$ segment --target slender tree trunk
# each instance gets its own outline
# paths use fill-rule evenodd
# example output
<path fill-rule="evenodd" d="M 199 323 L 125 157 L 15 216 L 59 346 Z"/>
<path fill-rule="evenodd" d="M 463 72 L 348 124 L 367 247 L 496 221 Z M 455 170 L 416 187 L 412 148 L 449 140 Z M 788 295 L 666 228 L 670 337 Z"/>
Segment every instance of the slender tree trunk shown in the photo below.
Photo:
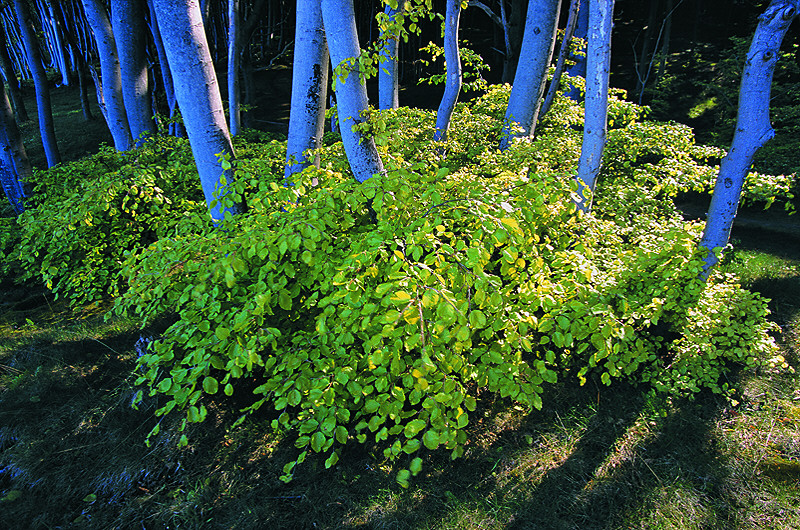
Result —
<path fill-rule="evenodd" d="M 163 84 L 166 101 L 168 109 L 168 117 L 170 121 L 168 128 L 168 133 L 174 136 L 185 137 L 185 131 L 182 125 L 175 120 L 177 116 L 178 108 L 172 76 L 158 25 L 156 21 L 156 15 L 153 0 L 147 0 L 148 10 L 150 14 L 150 29 L 158 59 L 160 76 Z"/>
<path fill-rule="evenodd" d="M 321 5 L 317 0 L 298 0 L 297 6 L 291 104 L 285 175 L 286 183 L 290 185 L 292 175 L 301 171 L 312 163 L 306 157 L 307 150 L 319 148 L 324 130 L 324 123 L 329 66 L 328 51 L 322 19 Z M 318 166 L 318 157 L 313 163 Z"/>
<path fill-rule="evenodd" d="M 82 0 L 86 17 L 94 35 L 101 69 L 100 103 L 101 109 L 114 141 L 115 148 L 120 151 L 126 151 L 132 147 L 132 138 L 122 92 L 122 82 L 119 59 L 117 53 L 117 47 L 109 18 L 101 0 Z"/>
<path fill-rule="evenodd" d="M 340 78 L 336 80 L 336 97 L 338 113 L 338 120 L 344 146 L 350 166 L 356 180 L 362 182 L 377 174 L 384 173 L 382 161 L 372 138 L 352 128 L 365 120 L 363 114 L 368 110 L 368 101 L 366 87 L 359 68 L 349 68 L 344 79 Z M 346 66 L 349 59 L 360 56 L 360 48 L 356 28 L 353 0 L 322 0 L 322 12 L 326 36 L 330 52 L 332 65 L 338 66 Z"/>
<path fill-rule="evenodd" d="M 14 0 L 15 10 L 29 63 L 30 69 L 34 78 L 40 134 L 49 168 L 60 163 L 61 159 L 57 144 L 54 128 L 50 93 L 46 73 L 42 61 L 35 29 L 32 24 L 29 8 L 26 0 Z"/>
<path fill-rule="evenodd" d="M 576 25 L 573 37 L 585 40 L 588 38 L 589 18 L 589 0 L 579 0 L 579 5 Z M 573 55 L 569 58 L 575 63 L 567 69 L 567 74 L 571 77 L 586 77 L 586 54 Z M 580 89 L 572 85 L 570 89 L 565 95 L 574 101 L 579 102 L 583 100 L 583 95 Z"/>
<path fill-rule="evenodd" d="M 641 101 L 644 89 L 647 83 L 653 58 L 651 51 L 654 47 L 655 35 L 657 34 L 656 27 L 657 16 L 661 2 L 658 0 L 651 0 L 648 17 L 643 36 L 640 51 L 635 64 L 635 70 L 637 78 L 636 94 L 638 95 L 639 101 Z M 634 56 L 636 56 L 635 47 L 634 45 Z"/>
<path fill-rule="evenodd" d="M 379 88 L 379 110 L 399 108 L 398 58 L 399 46 L 399 37 L 396 33 L 386 37 L 382 54 L 385 59 L 379 66 L 378 80 Z M 402 14 L 404 4 L 398 3 L 398 8 L 393 8 L 388 5 L 385 8 L 385 13 L 393 23 L 397 20 L 398 14 Z"/>
<path fill-rule="evenodd" d="M 446 69 L 446 80 L 444 94 L 437 112 L 436 129 L 434 136 L 434 141 L 442 141 L 447 139 L 447 131 L 462 85 L 462 68 L 458 46 L 459 24 L 461 8 L 461 0 L 447 0 L 444 23 L 444 45 Z"/>
<path fill-rule="evenodd" d="M 20 123 L 28 122 L 30 118 L 28 114 L 22 97 L 20 85 L 10 57 L 8 53 L 6 34 L 2 23 L 0 23 L 0 69 L 2 69 L 2 74 L 8 86 L 14 111 Z"/>
<path fill-rule="evenodd" d="M 236 214 L 244 210 L 244 205 L 238 204 L 229 209 L 223 209 L 215 200 L 215 193 L 224 198 L 228 186 L 220 181 L 223 176 L 226 182 L 232 182 L 233 176 L 231 171 L 222 169 L 220 155 L 234 159 L 233 147 L 227 126 L 218 83 L 207 42 L 198 0 L 155 0 L 156 16 L 174 82 L 176 95 L 192 149 L 206 201 L 211 211 L 212 218 L 216 221 L 222 220 L 226 213 Z"/>
<path fill-rule="evenodd" d="M 513 83 L 520 55 L 521 46 L 524 38 L 525 20 L 525 15 L 528 5 L 528 0 L 510 0 L 511 10 L 510 16 L 508 22 L 508 38 L 510 46 L 504 62 L 502 77 L 502 83 Z M 530 0 L 530 2 L 536 2 L 539 0 Z"/>
<path fill-rule="evenodd" d="M 770 95 L 774 69 L 778 59 L 781 42 L 789 27 L 800 11 L 800 0 L 773 0 L 761 15 L 745 62 L 739 96 L 737 123 L 731 147 L 727 155 L 721 162 L 700 246 L 708 250 L 702 276 L 707 277 L 711 269 L 719 260 L 721 251 L 728 243 L 731 229 L 738 207 L 744 182 L 756 152 L 776 134 L 769 119 Z"/>
<path fill-rule="evenodd" d="M 228 0 L 228 65 L 227 75 L 230 131 L 231 135 L 235 136 L 239 133 L 241 126 L 240 101 L 240 86 L 239 79 L 241 45 L 240 44 L 240 23 L 239 0 Z"/>
<path fill-rule="evenodd" d="M 506 113 L 501 149 L 507 149 L 513 139 L 518 137 L 533 136 L 550 63 L 553 53 L 561 0 L 530 0 L 520 57 Z"/>
<path fill-rule="evenodd" d="M 65 42 L 71 56 L 79 87 L 79 94 L 83 116 L 85 121 L 89 121 L 94 120 L 89 100 L 88 89 L 88 66 L 85 59 L 78 42 L 80 31 L 76 28 L 75 32 L 66 31 L 62 33 Z M 67 16 L 63 4 L 58 4 L 53 11 L 52 15 L 57 21 L 59 27 L 66 27 Z"/>
<path fill-rule="evenodd" d="M 241 59 L 241 69 L 242 75 L 240 79 L 244 82 L 242 102 L 246 105 L 251 105 L 253 102 L 253 95 L 255 91 L 253 84 L 253 60 L 251 50 L 251 42 L 254 32 L 259 26 L 263 18 L 267 5 L 267 0 L 255 0 L 255 1 L 242 25 L 240 38 L 241 42 L 240 47 L 243 51 Z M 251 119 L 248 112 L 242 112 L 242 127 L 249 127 Z"/>
<path fill-rule="evenodd" d="M 590 193 L 594 192 L 602 161 L 602 156 L 606 141 L 608 101 L 608 90 L 611 50 L 611 33 L 613 21 L 614 0 L 589 0 L 589 25 L 590 29 L 587 52 L 587 70 L 584 129 L 582 148 L 578 166 L 577 177 L 581 202 L 578 206 L 585 211 L 589 211 L 591 207 L 591 198 Z"/>
<path fill-rule="evenodd" d="M 542 117 L 547 114 L 554 100 L 559 87 L 566 60 L 569 53 L 569 47 L 576 25 L 578 16 L 578 9 L 580 4 L 580 0 L 571 0 L 569 8 L 569 13 L 554 73 L 537 120 L 541 121 Z"/>
<path fill-rule="evenodd" d="M 673 0 L 666 0 L 666 18 L 664 23 L 661 47 L 659 54 L 660 55 L 659 64 L 655 80 L 654 81 L 656 84 L 662 78 L 668 61 L 670 50 L 672 27 L 672 15 L 675 8 Z"/>
<path fill-rule="evenodd" d="M 59 18 L 57 15 L 52 1 L 49 1 L 46 7 L 49 17 L 45 17 L 44 5 L 42 6 L 41 13 L 42 24 L 44 25 L 47 18 L 50 29 L 50 33 L 52 36 L 52 45 L 54 57 L 59 66 L 59 70 L 62 76 L 62 85 L 66 86 L 70 85 L 70 64 L 67 58 L 67 48 L 65 45 L 63 36 L 64 30 Z"/>
<path fill-rule="evenodd" d="M 146 39 L 147 31 L 144 19 L 144 0 L 111 0 L 112 27 L 119 60 L 122 85 L 122 94 L 131 134 L 137 146 L 143 138 L 156 134 L 149 84 L 146 50 L 147 43 Z"/>
<path fill-rule="evenodd" d="M 32 174 L 32 169 L 28 159 L 26 151 L 3 85 L 0 82 L 0 144 L 2 148 L 3 172 L 2 170 L 3 188 L 10 203 L 18 214 L 24 211 L 24 199 L 29 195 L 27 182 Z"/>

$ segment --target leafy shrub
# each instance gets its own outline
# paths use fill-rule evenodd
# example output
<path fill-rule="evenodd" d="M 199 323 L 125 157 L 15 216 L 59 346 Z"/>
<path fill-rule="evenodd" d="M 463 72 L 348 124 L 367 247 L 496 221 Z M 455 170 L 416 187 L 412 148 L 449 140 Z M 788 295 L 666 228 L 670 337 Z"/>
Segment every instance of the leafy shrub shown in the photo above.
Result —
<path fill-rule="evenodd" d="M 445 447 L 455 459 L 464 452 L 470 418 L 480 392 L 490 392 L 529 408 L 541 408 L 543 386 L 566 375 L 609 383 L 616 378 L 630 378 L 670 392 L 729 391 L 720 378 L 734 362 L 743 365 L 779 364 L 764 301 L 724 275 L 705 283 L 697 278 L 702 261 L 697 249 L 701 225 L 684 223 L 677 211 L 646 206 L 666 194 L 642 194 L 637 170 L 656 172 L 659 164 L 636 157 L 627 167 L 623 151 L 606 177 L 615 193 L 597 192 L 598 216 L 578 214 L 572 202 L 576 189 L 568 167 L 578 156 L 574 130 L 557 124 L 570 117 L 555 115 L 537 140 L 518 142 L 504 154 L 497 151 L 505 87 L 458 107 L 443 155 L 429 149 L 433 114 L 406 109 L 374 115 L 371 126 L 385 155 L 386 174 L 357 184 L 342 163 L 341 143 L 321 148 L 322 169 L 307 168 L 290 188 L 259 182 L 251 188 L 250 211 L 218 230 L 182 231 L 179 236 L 160 239 L 139 255 L 129 255 L 124 268 L 130 287 L 117 301 L 116 311 L 150 320 L 168 311 L 177 320 L 140 360 L 142 374 L 137 382 L 168 398 L 158 415 L 181 409 L 185 425 L 207 417 L 207 400 L 220 392 L 250 401 L 245 413 L 268 407 L 275 411 L 274 428 L 295 432 L 298 457 L 284 467 L 286 481 L 310 453 L 327 453 L 326 467 L 336 463 L 343 445 L 351 441 L 381 443 L 386 457 L 404 462 L 397 479 L 403 484 L 421 468 L 423 451 Z M 621 128 L 638 139 L 640 154 L 665 149 L 661 138 L 632 122 Z M 685 142 L 666 155 L 690 166 L 706 153 Z M 620 201 L 638 203 L 640 220 L 630 228 L 628 218 L 610 214 L 628 209 Z M 663 188 L 671 192 L 695 178 L 691 176 Z M 666 134 L 685 135 L 681 128 L 662 126 Z M 238 194 L 252 179 L 237 177 Z M 570 103 L 560 102 L 558 107 L 572 113 Z"/>

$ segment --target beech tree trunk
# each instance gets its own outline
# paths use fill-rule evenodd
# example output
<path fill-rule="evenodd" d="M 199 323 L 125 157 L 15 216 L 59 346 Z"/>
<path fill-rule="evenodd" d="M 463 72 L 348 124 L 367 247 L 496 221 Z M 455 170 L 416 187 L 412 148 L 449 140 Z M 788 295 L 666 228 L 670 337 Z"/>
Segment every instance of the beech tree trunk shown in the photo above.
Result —
<path fill-rule="evenodd" d="M 240 85 L 239 81 L 240 69 L 240 54 L 241 50 L 240 41 L 240 23 L 239 0 L 228 0 L 228 67 L 227 72 L 229 115 L 230 132 L 233 137 L 239 133 L 241 126 L 240 99 Z"/>
<path fill-rule="evenodd" d="M 577 23 L 580 0 L 571 0 L 569 8 L 569 13 L 555 69 L 546 95 L 537 119 L 541 121 L 542 117 L 547 114 L 554 100 L 559 88 L 569 50 L 571 40 Z"/>
<path fill-rule="evenodd" d="M 606 141 L 608 101 L 608 91 L 611 51 L 611 33 L 613 21 L 614 0 L 589 0 L 589 25 L 590 29 L 587 52 L 587 63 L 585 113 L 583 140 L 577 175 L 581 203 L 577 206 L 587 212 L 591 206 L 591 195 L 594 191 L 601 166 L 603 152 Z"/>
<path fill-rule="evenodd" d="M 728 243 L 733 222 L 737 212 L 743 186 L 756 152 L 776 134 L 769 120 L 770 95 L 774 69 L 778 59 L 780 46 L 786 32 L 800 10 L 800 0 L 772 0 L 759 19 L 746 59 L 740 88 L 736 128 L 730 150 L 721 162 L 708 213 L 706 226 L 700 242 L 701 247 L 708 250 L 702 276 L 707 277 L 711 269 L 719 260 L 723 249 Z"/>
<path fill-rule="evenodd" d="M 549 67 L 553 52 L 561 0 L 530 0 L 518 65 L 506 113 L 501 149 L 507 149 L 514 138 L 533 136 Z"/>
<path fill-rule="evenodd" d="M 0 174 L 4 191 L 11 205 L 18 214 L 25 210 L 24 201 L 28 194 L 26 183 L 32 175 L 32 169 L 8 99 L 6 95 L 5 87 L 0 82 L 0 144 L 2 151 Z"/>
<path fill-rule="evenodd" d="M 380 63 L 378 77 L 379 109 L 395 109 L 399 107 L 398 59 L 399 45 L 399 36 L 395 34 L 387 37 L 382 52 L 385 61 Z M 388 5 L 385 8 L 385 13 L 393 23 L 404 8 L 402 3 L 398 2 L 398 8 L 393 8 Z"/>
<path fill-rule="evenodd" d="M 344 66 L 342 76 L 335 80 L 335 89 L 338 113 L 338 121 L 347 158 L 354 176 L 359 182 L 363 182 L 375 175 L 384 173 L 382 161 L 372 138 L 360 131 L 354 130 L 354 126 L 365 122 L 364 114 L 368 109 L 368 100 L 366 86 L 360 69 L 351 67 L 346 61 L 360 56 L 360 49 L 356 27 L 353 0 L 321 0 L 322 16 L 332 64 L 337 67 Z"/>
<path fill-rule="evenodd" d="M 131 135 L 138 146 L 139 141 L 156 133 L 149 83 L 146 50 L 147 43 L 146 39 L 147 31 L 144 19 L 144 0 L 111 0 L 112 25 L 119 61 L 122 85 L 122 93 Z"/>
<path fill-rule="evenodd" d="M 226 213 L 235 214 L 244 210 L 244 205 L 238 204 L 224 210 L 215 199 L 215 193 L 221 198 L 227 193 L 227 185 L 221 184 L 221 177 L 232 183 L 233 173 L 222 169 L 220 156 L 226 156 L 233 162 L 234 152 L 226 121 L 218 83 L 205 34 L 202 17 L 198 0 L 155 0 L 156 16 L 174 82 L 176 95 L 197 167 L 206 201 L 209 206 L 212 218 L 216 221 L 222 220 Z"/>
<path fill-rule="evenodd" d="M 589 0 L 579 0 L 579 5 L 576 26 L 573 35 L 574 38 L 578 38 L 586 40 L 588 36 L 589 20 Z M 575 63 L 567 69 L 567 74 L 571 77 L 586 77 L 586 57 L 583 53 L 582 55 L 571 55 L 570 59 Z M 581 90 L 572 85 L 570 89 L 565 95 L 574 101 L 578 102 L 582 101 L 583 97 Z"/>
<path fill-rule="evenodd" d="M 82 0 L 86 17 L 94 35 L 101 69 L 101 84 L 99 93 L 101 97 L 98 101 L 114 142 L 115 148 L 120 151 L 126 151 L 132 147 L 132 138 L 122 92 L 122 81 L 117 47 L 108 14 L 101 0 Z"/>
<path fill-rule="evenodd" d="M 459 24 L 461 9 L 461 0 L 447 0 L 444 23 L 444 46 L 446 69 L 446 78 L 444 94 L 437 112 L 436 129 L 434 136 L 434 141 L 442 141 L 447 139 L 447 131 L 462 85 L 462 68 L 458 44 Z"/>
<path fill-rule="evenodd" d="M 61 162 L 61 157 L 58 148 L 54 128 L 50 95 L 47 77 L 40 54 L 38 41 L 26 0 L 14 0 L 14 5 L 20 32 L 24 43 L 26 55 L 28 59 L 28 65 L 34 78 L 40 134 L 49 168 Z"/>
<path fill-rule="evenodd" d="M 324 128 L 329 66 L 328 51 L 322 19 L 321 5 L 318 0 L 298 0 L 297 4 L 296 27 L 292 79 L 291 108 L 287 146 L 287 152 L 285 174 L 286 184 L 291 185 L 291 176 L 301 171 L 312 163 L 306 157 L 306 151 L 320 147 Z M 318 158 L 313 161 L 316 166 L 319 162 Z"/>
<path fill-rule="evenodd" d="M 16 116 L 21 124 L 30 120 L 21 93 L 21 88 L 12 62 L 8 52 L 6 34 L 2 23 L 0 23 L 0 67 L 3 76 L 7 84 L 12 103 Z"/>

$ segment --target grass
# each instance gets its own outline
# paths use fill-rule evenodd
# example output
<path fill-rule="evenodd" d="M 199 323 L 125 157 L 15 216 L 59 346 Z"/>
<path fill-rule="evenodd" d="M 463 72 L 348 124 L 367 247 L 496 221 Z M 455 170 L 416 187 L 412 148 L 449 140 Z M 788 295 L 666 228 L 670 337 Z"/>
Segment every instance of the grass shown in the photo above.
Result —
<path fill-rule="evenodd" d="M 179 450 L 173 418 L 155 418 L 156 398 L 147 398 L 138 410 L 131 409 L 137 340 L 142 333 L 133 321 L 103 319 L 105 307 L 89 307 L 74 313 L 39 287 L 0 282 L 0 483 L 0 528 L 385 528 L 408 529 L 717 529 L 800 528 L 800 383 L 794 374 L 773 372 L 736 374 L 739 393 L 735 403 L 706 393 L 691 401 L 666 398 L 634 385 L 583 386 L 567 380 L 548 389 L 546 410 L 528 414 L 486 394 L 471 427 L 469 449 L 465 457 L 452 463 L 445 452 L 434 452 L 407 491 L 398 486 L 378 447 L 349 447 L 336 467 L 325 471 L 322 458 L 311 457 L 300 467 L 290 485 L 278 481 L 283 465 L 296 454 L 292 441 L 269 430 L 269 415 L 254 416 L 234 430 L 228 429 L 237 416 L 237 402 L 228 399 L 209 404 L 210 416 L 202 425 L 190 428 L 190 446 Z M 776 321 L 784 328 L 780 341 L 788 360 L 797 367 L 800 348 L 800 249 L 796 235 L 752 229 L 735 232 L 737 251 L 725 266 L 739 275 L 747 286 L 769 296 Z M 56 116 L 58 129 L 82 117 L 66 111 Z M 163 428 L 150 447 L 144 444 L 145 436 L 160 421 Z M 74 106 L 75 95 L 59 88 L 53 97 Z M 68 152 L 80 157 L 80 147 Z"/>

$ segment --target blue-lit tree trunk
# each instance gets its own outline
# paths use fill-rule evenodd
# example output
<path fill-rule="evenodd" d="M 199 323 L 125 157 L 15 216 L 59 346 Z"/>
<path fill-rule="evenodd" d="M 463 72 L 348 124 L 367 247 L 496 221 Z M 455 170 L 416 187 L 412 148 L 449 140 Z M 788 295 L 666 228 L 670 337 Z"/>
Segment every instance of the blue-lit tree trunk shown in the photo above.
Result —
<path fill-rule="evenodd" d="M 61 158 L 57 144 L 54 128 L 50 93 L 46 74 L 39 49 L 39 44 L 33 24 L 27 0 L 14 0 L 15 11 L 20 32 L 23 41 L 29 68 L 33 76 L 36 95 L 39 129 L 48 167 L 52 167 L 60 162 Z"/>
<path fill-rule="evenodd" d="M 606 141 L 608 105 L 608 90 L 611 52 L 611 35 L 613 20 L 614 0 L 589 0 L 589 20 L 590 32 L 588 37 L 585 112 L 583 140 L 577 175 L 580 199 L 579 208 L 587 212 L 591 206 L 591 195 L 594 191 L 601 165 L 603 152 Z"/>
<path fill-rule="evenodd" d="M 446 77 L 444 94 L 437 111 L 436 128 L 434 136 L 435 141 L 445 140 L 450 122 L 462 85 L 462 68 L 458 44 L 459 25 L 461 6 L 461 0 L 446 0 L 446 12 L 444 22 L 444 46 L 446 69 Z"/>
<path fill-rule="evenodd" d="M 379 109 L 396 109 L 399 105 L 399 86 L 398 79 L 399 67 L 398 63 L 399 37 L 396 33 L 389 35 L 385 35 L 382 29 L 381 36 L 384 41 L 384 47 L 381 53 L 385 60 L 380 63 L 378 77 L 378 88 Z M 389 5 L 386 6 L 384 11 L 391 23 L 395 22 L 397 18 L 402 12 L 403 8 L 403 4 L 398 1 L 398 5 L 394 8 Z"/>
<path fill-rule="evenodd" d="M 150 17 L 150 29 L 156 51 L 158 58 L 160 72 L 170 120 L 168 127 L 168 133 L 174 136 L 185 137 L 185 130 L 182 124 L 176 120 L 178 108 L 172 76 L 158 25 L 156 21 L 155 9 L 153 4 L 153 0 L 147 0 Z"/>
<path fill-rule="evenodd" d="M 745 62 L 739 96 L 737 123 L 731 147 L 727 155 L 721 162 L 700 246 L 708 250 L 702 275 L 707 276 L 721 256 L 721 251 L 728 243 L 732 226 L 738 207 L 745 179 L 750 169 L 754 154 L 776 134 L 770 123 L 769 114 L 771 85 L 775 66 L 779 56 L 779 49 L 786 32 L 800 10 L 800 0 L 773 0 L 760 18 Z"/>
<path fill-rule="evenodd" d="M 243 205 L 238 204 L 226 211 L 217 204 L 211 206 L 216 194 L 225 196 L 226 186 L 220 181 L 223 176 L 227 182 L 232 182 L 232 172 L 223 170 L 219 156 L 227 156 L 231 161 L 234 157 L 233 147 L 227 126 L 217 78 L 214 69 L 206 37 L 198 0 L 154 0 L 157 21 L 174 82 L 176 95 L 197 167 L 206 201 L 210 208 L 212 218 L 216 221 L 222 220 L 225 213 L 235 214 L 243 210 Z"/>
<path fill-rule="evenodd" d="M 116 43 L 108 14 L 101 0 L 82 0 L 86 17 L 94 35 L 100 63 L 101 75 L 100 106 L 117 150 L 126 151 L 132 147 L 132 138 L 122 92 L 122 81 Z"/>
<path fill-rule="evenodd" d="M 241 127 L 240 94 L 239 72 L 241 63 L 240 58 L 240 23 L 239 0 L 228 0 L 228 63 L 227 76 L 228 90 L 229 120 L 230 132 L 232 136 L 238 135 Z"/>
<path fill-rule="evenodd" d="M 297 5 L 290 120 L 287 144 L 287 153 L 285 173 L 286 182 L 291 185 L 291 176 L 301 171 L 311 163 L 307 158 L 306 151 L 320 147 L 324 126 L 329 64 L 328 51 L 322 20 L 321 6 L 319 0 L 298 0 Z"/>
<path fill-rule="evenodd" d="M 145 0 L 111 0 L 112 20 L 113 33 L 120 65 L 122 94 L 131 134 L 136 144 L 142 139 L 155 133 L 155 126 L 150 93 L 146 52 L 146 36 L 148 31 L 144 19 Z"/>
<path fill-rule="evenodd" d="M 579 0 L 579 4 L 576 27 L 573 33 L 573 38 L 587 39 L 589 23 L 589 0 Z M 570 59 L 575 63 L 567 69 L 567 74 L 571 77 L 586 77 L 586 54 L 571 55 Z M 583 95 L 582 91 L 573 85 L 565 95 L 574 101 L 582 101 Z"/>
<path fill-rule="evenodd" d="M 17 213 L 21 213 L 25 210 L 24 201 L 28 195 L 26 181 L 28 181 L 32 173 L 32 169 L 8 99 L 6 95 L 5 87 L 0 82 L 0 146 L 2 150 L 0 157 L 0 180 L 8 201 Z"/>
<path fill-rule="evenodd" d="M 332 64 L 341 75 L 335 80 L 335 89 L 338 113 L 338 121 L 345 150 L 349 164 L 356 180 L 362 182 L 377 174 L 384 173 L 382 161 L 372 138 L 353 127 L 365 122 L 364 114 L 368 108 L 368 100 L 365 82 L 361 71 L 356 60 L 361 54 L 356 28 L 354 8 L 352 0 L 322 0 L 322 15 Z"/>
<path fill-rule="evenodd" d="M 574 33 L 577 22 L 580 0 L 571 0 L 570 2 L 568 18 L 560 48 L 556 65 L 552 78 L 540 110 L 538 118 L 539 122 L 545 114 L 546 115 L 550 108 L 560 87 L 561 80 L 567 58 L 569 54 L 570 42 Z"/>
<path fill-rule="evenodd" d="M 501 149 L 506 149 L 514 138 L 532 136 L 535 131 L 535 126 L 546 81 L 548 69 L 553 53 L 561 0 L 530 0 L 526 20 L 524 34 L 514 81 L 506 113 Z"/>
<path fill-rule="evenodd" d="M 2 23 L 0 23 L 0 69 L 7 85 L 16 116 L 20 123 L 24 123 L 30 119 L 22 98 L 20 84 L 18 78 L 8 51 L 7 36 Z"/>

